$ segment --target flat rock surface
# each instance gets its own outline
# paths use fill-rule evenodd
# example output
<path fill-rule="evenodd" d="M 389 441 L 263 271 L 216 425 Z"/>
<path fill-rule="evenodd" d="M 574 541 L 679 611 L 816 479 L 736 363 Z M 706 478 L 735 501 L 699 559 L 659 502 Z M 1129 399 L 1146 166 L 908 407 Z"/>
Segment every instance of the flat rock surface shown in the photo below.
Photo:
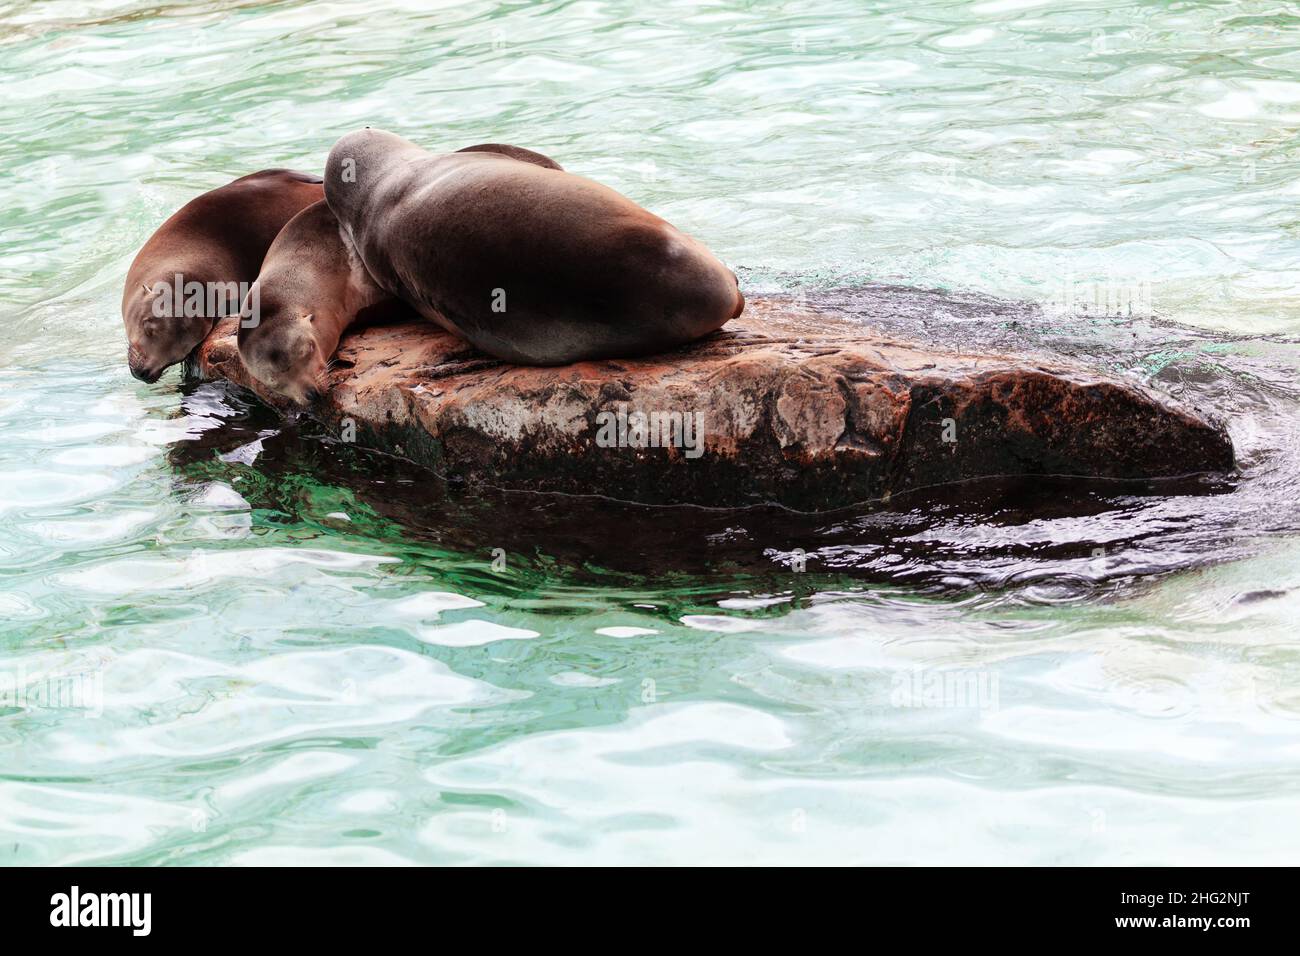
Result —
<path fill-rule="evenodd" d="M 876 327 L 800 298 L 758 296 L 720 332 L 677 351 L 639 359 L 587 362 L 552 368 L 512 366 L 484 356 L 429 322 L 415 321 L 354 331 L 341 344 L 328 395 L 313 413 L 349 441 L 412 459 L 444 475 L 514 489 L 602 495 L 637 502 L 738 506 L 770 501 L 802 510 L 832 509 L 937 484 L 990 476 L 1052 475 L 1146 479 L 1232 469 L 1234 450 L 1221 424 L 1135 380 L 1055 356 L 971 353 L 956 345 L 901 340 L 888 320 Z M 233 318 L 220 324 L 198 350 L 197 363 L 204 377 L 222 377 L 257 390 L 239 360 Z M 900 306 L 882 320 L 910 319 L 905 309 L 923 308 L 929 321 L 960 321 L 964 299 L 947 314 L 912 289 L 875 295 Z"/>

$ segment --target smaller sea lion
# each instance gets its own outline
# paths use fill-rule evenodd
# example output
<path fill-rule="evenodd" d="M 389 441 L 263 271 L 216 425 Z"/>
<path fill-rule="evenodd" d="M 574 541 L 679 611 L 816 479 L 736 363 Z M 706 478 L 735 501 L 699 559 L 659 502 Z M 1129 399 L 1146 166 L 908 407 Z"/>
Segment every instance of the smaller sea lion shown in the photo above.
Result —
<path fill-rule="evenodd" d="M 344 332 L 356 322 L 373 323 L 416 314 L 374 283 L 357 256 L 344 244 L 337 219 L 322 199 L 300 212 L 287 223 L 267 252 L 262 268 L 243 306 L 236 340 L 245 367 L 275 402 L 302 409 L 314 403 L 325 388 L 329 363 Z"/>

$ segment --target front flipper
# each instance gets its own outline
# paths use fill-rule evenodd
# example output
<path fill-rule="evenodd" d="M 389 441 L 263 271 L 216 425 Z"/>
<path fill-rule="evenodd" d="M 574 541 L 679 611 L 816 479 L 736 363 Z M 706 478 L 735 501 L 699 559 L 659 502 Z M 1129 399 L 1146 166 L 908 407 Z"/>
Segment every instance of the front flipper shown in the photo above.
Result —
<path fill-rule="evenodd" d="M 539 153 L 513 145 L 490 143 L 475 145 L 458 150 L 457 152 L 489 152 L 501 154 L 520 161 L 529 163 L 546 168 L 563 171 L 562 167 L 553 160 Z"/>

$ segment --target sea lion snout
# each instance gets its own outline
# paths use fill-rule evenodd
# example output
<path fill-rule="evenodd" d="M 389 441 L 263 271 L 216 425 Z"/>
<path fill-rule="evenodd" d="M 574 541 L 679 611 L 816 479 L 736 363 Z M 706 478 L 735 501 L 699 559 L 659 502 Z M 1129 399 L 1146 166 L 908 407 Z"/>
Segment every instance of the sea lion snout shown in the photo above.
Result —
<path fill-rule="evenodd" d="M 166 366 L 150 362 L 139 347 L 134 343 L 128 343 L 127 362 L 130 373 L 134 378 L 151 385 L 159 379 Z"/>
<path fill-rule="evenodd" d="M 151 384 L 157 381 L 161 377 L 162 369 L 151 369 L 137 364 L 129 363 L 129 370 L 133 377 L 147 384 Z"/>

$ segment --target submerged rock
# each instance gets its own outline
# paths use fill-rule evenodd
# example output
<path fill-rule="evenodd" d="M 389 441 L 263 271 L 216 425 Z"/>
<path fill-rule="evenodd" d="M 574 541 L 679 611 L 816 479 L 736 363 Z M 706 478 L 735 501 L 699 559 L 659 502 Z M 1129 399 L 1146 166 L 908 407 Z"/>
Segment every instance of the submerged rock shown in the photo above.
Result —
<path fill-rule="evenodd" d="M 326 397 L 315 413 L 346 441 L 404 456 L 447 476 L 517 489 L 599 495 L 639 502 L 736 506 L 767 502 L 808 510 L 832 509 L 941 483 L 993 476 L 1053 475 L 1145 479 L 1229 470 L 1233 465 L 1233 448 L 1222 426 L 1140 383 L 1063 360 L 970 353 L 882 336 L 860 322 L 784 299 L 754 297 L 743 316 L 706 339 L 662 356 L 546 368 L 513 366 L 486 357 L 427 321 L 357 329 L 342 341 Z M 196 354 L 200 372 L 258 390 L 238 359 L 233 318 L 218 325 Z"/>

